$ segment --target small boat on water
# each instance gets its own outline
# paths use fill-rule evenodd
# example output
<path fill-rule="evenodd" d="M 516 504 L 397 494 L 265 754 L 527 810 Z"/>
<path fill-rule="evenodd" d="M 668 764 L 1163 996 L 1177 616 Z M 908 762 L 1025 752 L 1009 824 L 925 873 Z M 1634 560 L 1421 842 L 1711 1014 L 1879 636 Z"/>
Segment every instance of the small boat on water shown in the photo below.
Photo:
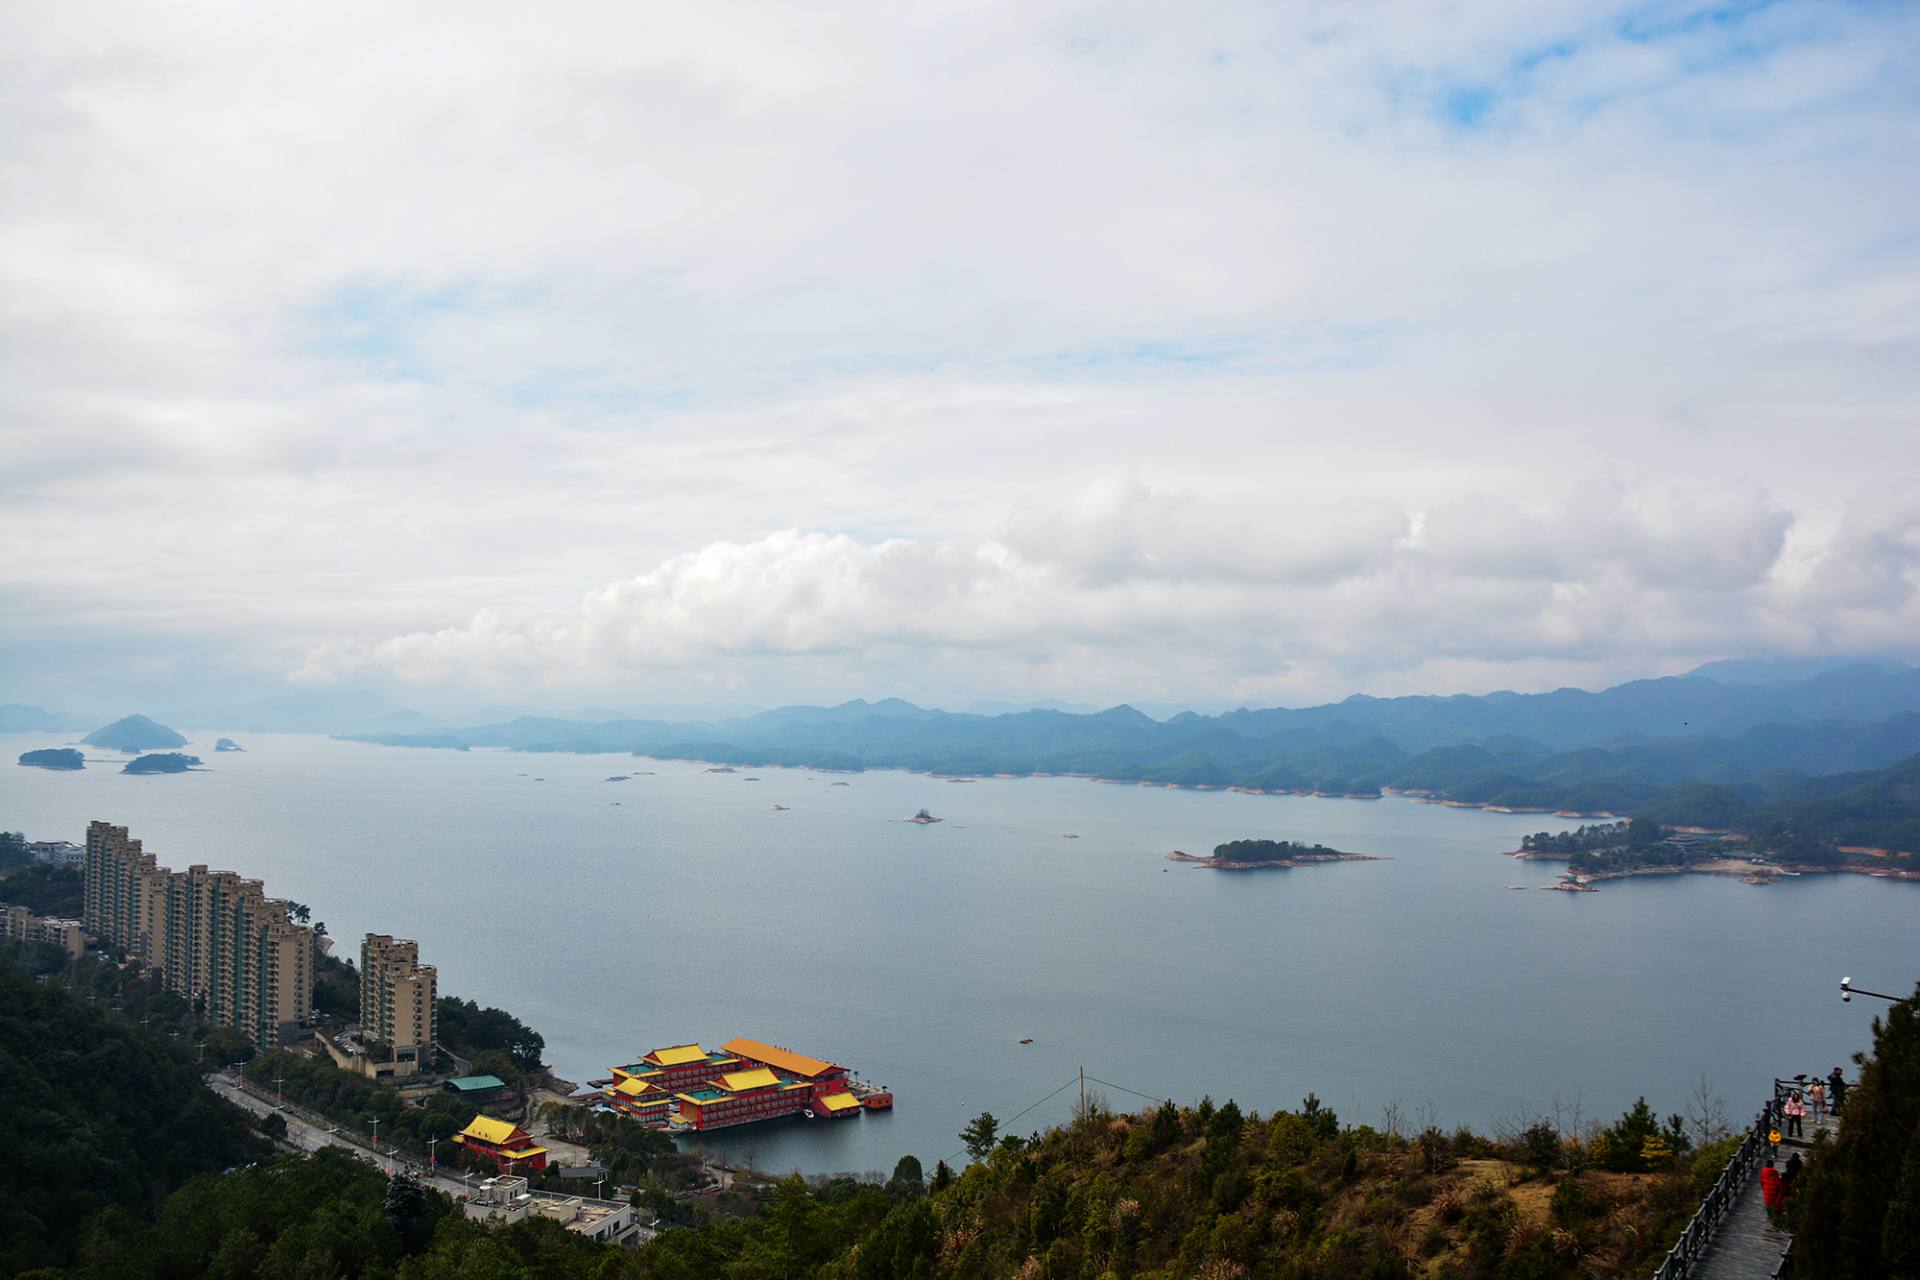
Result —
<path fill-rule="evenodd" d="M 1065 839 L 1076 839 L 1080 838 L 1078 833 L 1063 833 L 1062 838 Z"/>
<path fill-rule="evenodd" d="M 921 808 L 915 815 L 905 820 L 910 823 L 925 825 L 938 823 L 943 821 L 943 819 L 935 817 L 925 808 Z"/>
<path fill-rule="evenodd" d="M 894 1104 L 894 1098 L 891 1092 L 882 1090 L 866 1094 L 860 1098 L 861 1106 L 865 1109 L 871 1111 L 891 1110 Z"/>
<path fill-rule="evenodd" d="M 1019 1040 L 1020 1045 L 1029 1045 L 1034 1042 L 1032 1037 L 1024 1037 Z"/>
<path fill-rule="evenodd" d="M 788 811 L 790 807 L 777 803 L 772 806 L 772 811 Z"/>

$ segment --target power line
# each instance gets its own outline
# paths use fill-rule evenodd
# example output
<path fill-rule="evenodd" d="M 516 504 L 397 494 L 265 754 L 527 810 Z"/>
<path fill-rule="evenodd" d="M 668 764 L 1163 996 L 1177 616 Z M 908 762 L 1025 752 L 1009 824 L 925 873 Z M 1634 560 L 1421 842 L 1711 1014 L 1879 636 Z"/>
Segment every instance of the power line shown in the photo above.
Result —
<path fill-rule="evenodd" d="M 1165 1096 L 1147 1094 L 1089 1075 L 1086 1080 L 1153 1102 L 1158 1103 L 1168 1100 Z"/>
<path fill-rule="evenodd" d="M 1013 1123 L 1067 1089 L 1079 1083 L 1079 1077 L 1070 1079 L 1054 1090 L 1009 1119 L 1005 1124 L 1010 1127 Z M 955 1160 L 967 1150 L 963 1148 L 947 1156 L 947 1161 Z"/>

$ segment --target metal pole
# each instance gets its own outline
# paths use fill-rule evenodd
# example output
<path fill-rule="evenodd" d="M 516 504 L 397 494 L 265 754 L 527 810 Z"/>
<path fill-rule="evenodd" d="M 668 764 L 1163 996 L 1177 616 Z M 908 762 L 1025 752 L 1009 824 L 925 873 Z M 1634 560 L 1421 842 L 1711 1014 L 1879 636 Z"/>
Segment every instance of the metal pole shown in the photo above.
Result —
<path fill-rule="evenodd" d="M 429 1138 L 429 1175 L 431 1176 L 437 1169 L 437 1159 L 436 1155 L 437 1137 Z"/>
<path fill-rule="evenodd" d="M 1080 1066 L 1079 1071 L 1079 1100 L 1078 1117 L 1084 1117 L 1086 1113 L 1085 1080 L 1084 1066 Z"/>

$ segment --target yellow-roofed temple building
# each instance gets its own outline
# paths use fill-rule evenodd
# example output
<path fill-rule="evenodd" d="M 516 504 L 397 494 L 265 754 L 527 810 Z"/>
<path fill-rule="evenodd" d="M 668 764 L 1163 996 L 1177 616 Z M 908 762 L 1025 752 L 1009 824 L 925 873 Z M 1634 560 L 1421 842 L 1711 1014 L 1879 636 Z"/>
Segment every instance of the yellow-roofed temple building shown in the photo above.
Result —
<path fill-rule="evenodd" d="M 522 1173 L 545 1170 L 547 1161 L 548 1149 L 534 1144 L 532 1136 L 511 1122 L 477 1114 L 464 1131 L 453 1136 L 452 1141 L 468 1151 L 493 1161 L 500 1173 Z"/>

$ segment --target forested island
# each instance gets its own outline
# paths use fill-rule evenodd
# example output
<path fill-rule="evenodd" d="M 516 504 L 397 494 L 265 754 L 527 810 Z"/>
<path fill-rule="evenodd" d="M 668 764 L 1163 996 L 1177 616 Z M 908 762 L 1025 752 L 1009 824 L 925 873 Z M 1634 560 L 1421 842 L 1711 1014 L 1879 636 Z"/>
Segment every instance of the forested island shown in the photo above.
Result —
<path fill-rule="evenodd" d="M 134 714 L 92 731 L 82 740 L 86 744 L 129 752 L 163 750 L 187 745 L 187 739 L 176 731 L 143 715 Z"/>
<path fill-rule="evenodd" d="M 1218 844 L 1210 856 L 1200 857 L 1176 850 L 1167 854 L 1168 860 L 1227 870 L 1245 870 L 1267 868 L 1291 868 L 1333 862 L 1382 860 L 1378 856 L 1340 851 L 1318 844 L 1305 844 L 1292 841 L 1248 838 Z"/>
<path fill-rule="evenodd" d="M 215 752 L 242 752 L 246 750 L 229 737 L 219 737 L 216 742 L 214 748 Z"/>
<path fill-rule="evenodd" d="M 153 753 L 140 756 L 128 762 L 123 768 L 122 773 L 139 775 L 154 774 L 170 774 L 183 773 L 202 765 L 202 760 L 196 756 L 177 753 Z"/>
<path fill-rule="evenodd" d="M 70 748 L 51 748 L 24 752 L 18 758 L 18 765 L 56 770 L 78 770 L 84 768 L 84 756 L 80 751 Z"/>

